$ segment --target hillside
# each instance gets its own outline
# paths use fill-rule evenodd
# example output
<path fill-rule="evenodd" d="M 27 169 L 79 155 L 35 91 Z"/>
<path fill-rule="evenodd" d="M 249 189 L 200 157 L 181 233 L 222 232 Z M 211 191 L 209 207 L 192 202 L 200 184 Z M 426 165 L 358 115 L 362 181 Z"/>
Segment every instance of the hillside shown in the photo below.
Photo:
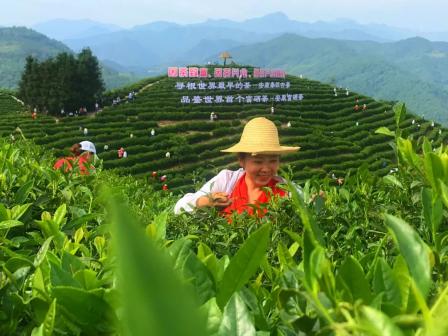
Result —
<path fill-rule="evenodd" d="M 25 64 L 25 59 L 29 54 L 41 60 L 54 56 L 62 52 L 71 52 L 69 48 L 62 43 L 55 40 L 50 39 L 43 35 L 23 27 L 14 27 L 12 28 L 0 28 L 0 87 L 12 88 L 16 86 L 21 76 L 21 73 Z"/>
<path fill-rule="evenodd" d="M 14 27 L 10 28 L 0 28 L 0 88 L 16 88 L 20 79 L 25 63 L 25 59 L 29 54 L 41 60 L 56 56 L 59 53 L 66 52 L 73 53 L 67 46 L 60 42 L 49 38 L 44 35 L 23 27 Z M 107 88 L 112 88 L 119 87 L 138 80 L 140 77 L 125 71 L 117 71 L 108 66 L 102 65 L 103 78 L 106 84 Z"/>
<path fill-rule="evenodd" d="M 446 111 L 446 103 L 448 99 L 448 78 L 439 74 L 448 73 L 448 43 L 442 42 L 431 42 L 421 38 L 415 38 L 392 43 L 361 42 L 324 39 L 311 39 L 292 34 L 288 34 L 272 40 L 254 45 L 235 48 L 229 51 L 237 62 L 257 64 L 272 68 L 282 67 L 292 74 L 303 74 L 308 77 L 325 82 L 332 82 L 338 85 L 350 88 L 379 99 L 404 101 L 412 111 L 429 119 L 434 119 L 448 126 L 448 115 Z"/>
<path fill-rule="evenodd" d="M 132 102 L 123 102 L 117 106 L 108 106 L 99 113 L 83 117 L 69 117 L 57 119 L 41 115 L 34 121 L 28 116 L 4 115 L 0 123 L 0 135 L 8 136 L 18 125 L 26 137 L 33 138 L 37 143 L 56 150 L 59 156 L 73 143 L 88 139 L 96 144 L 100 158 L 104 160 L 104 168 L 117 170 L 122 174 L 131 174 L 146 177 L 154 170 L 163 175 L 168 175 L 170 188 L 190 186 L 199 180 L 209 177 L 220 169 L 229 165 L 235 168 L 235 158 L 231 155 L 225 155 L 219 151 L 237 141 L 246 120 L 256 116 L 268 116 L 279 126 L 282 141 L 288 145 L 298 145 L 303 148 L 297 153 L 286 155 L 283 161 L 291 165 L 295 178 L 302 181 L 313 176 L 327 176 L 332 173 L 342 176 L 365 163 L 374 171 L 384 174 L 394 167 L 393 154 L 387 137 L 373 133 L 378 128 L 385 125 L 394 130 L 394 117 L 389 104 L 352 92 L 347 97 L 345 89 L 337 89 L 337 98 L 332 86 L 308 79 L 288 76 L 286 80 L 247 79 L 251 89 L 241 90 L 203 90 L 199 96 L 230 95 L 234 96 L 263 95 L 303 94 L 304 100 L 297 101 L 274 102 L 275 115 L 269 114 L 272 102 L 262 103 L 181 104 L 181 98 L 186 95 L 193 96 L 193 92 L 175 89 L 176 83 L 186 81 L 164 77 L 149 79 L 134 86 L 115 92 L 125 101 L 125 96 L 130 90 L 145 87 Z M 431 126 L 431 122 L 409 115 L 402 125 L 406 134 L 412 134 L 416 137 L 426 134 L 438 144 L 447 139 L 448 135 L 439 125 Z M 271 81 L 289 83 L 290 89 L 271 88 L 260 89 L 259 84 Z M 116 150 L 124 146 L 129 156 L 125 159 L 118 159 Z M 367 110 L 353 111 L 357 100 L 360 107 L 366 103 Z M 220 119 L 211 123 L 209 117 L 213 110 Z M 81 131 L 85 126 L 89 130 L 86 138 Z M 236 80 L 222 79 L 225 85 Z M 166 152 L 170 152 L 171 158 L 165 158 Z M 153 128 L 156 135 L 149 134 Z"/>
<path fill-rule="evenodd" d="M 448 326 L 446 322 L 448 295 L 447 255 L 448 201 L 446 197 L 448 174 L 446 168 L 448 148 L 442 145 L 434 151 L 426 138 L 423 146 L 397 136 L 395 144 L 400 158 L 399 170 L 382 178 L 363 170 L 346 178 L 341 187 L 329 178 L 307 182 L 300 197 L 293 186 L 287 187 L 293 196 L 272 200 L 267 204 L 255 205 L 269 210 L 263 217 L 241 214 L 226 218 L 213 209 L 200 209 L 190 214 L 174 215 L 172 209 L 176 198 L 172 193 L 155 189 L 148 182 L 99 170 L 90 175 L 68 174 L 51 169 L 55 158 L 50 151 L 29 141 L 0 138 L 1 177 L 0 190 L 2 197 L 0 217 L 2 278 L 0 294 L 2 309 L 0 335 L 119 335 L 196 336 L 331 335 L 333 330 L 339 335 L 377 335 L 443 336 L 448 334 Z M 326 198 L 309 199 L 318 190 L 325 192 Z M 423 148 L 423 153 L 417 154 L 413 147 Z M 397 109 L 397 117 L 402 116 L 403 109 Z"/>
<path fill-rule="evenodd" d="M 25 108 L 20 101 L 13 97 L 11 92 L 5 91 L 0 90 L 0 116 L 3 116 L 7 114 L 19 113 L 23 113 L 25 112 Z"/>

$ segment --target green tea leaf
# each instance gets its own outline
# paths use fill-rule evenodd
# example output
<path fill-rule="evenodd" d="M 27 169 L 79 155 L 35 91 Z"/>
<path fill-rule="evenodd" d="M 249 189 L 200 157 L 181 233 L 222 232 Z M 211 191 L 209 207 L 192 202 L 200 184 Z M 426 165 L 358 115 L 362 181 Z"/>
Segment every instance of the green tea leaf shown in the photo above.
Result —
<path fill-rule="evenodd" d="M 29 204 L 18 205 L 14 206 L 10 211 L 11 211 L 10 219 L 17 220 L 19 220 L 28 209 L 31 205 L 31 203 L 27 203 Z"/>
<path fill-rule="evenodd" d="M 170 246 L 169 251 L 174 260 L 174 269 L 179 271 L 183 276 L 186 279 L 190 280 L 194 287 L 201 303 L 204 303 L 215 295 L 215 284 L 212 276 L 206 267 L 197 257 L 192 251 L 192 242 L 189 240 L 184 238 L 176 241 Z"/>
<path fill-rule="evenodd" d="M 359 299 L 362 299 L 364 304 L 368 304 L 372 300 L 372 296 L 370 286 L 364 274 L 362 267 L 356 259 L 351 256 L 347 257 L 338 270 L 338 274 L 346 284 L 350 291 L 353 299 L 353 302 Z"/>
<path fill-rule="evenodd" d="M 424 243 L 420 237 L 406 222 L 399 218 L 388 214 L 385 214 L 385 220 L 386 224 L 395 240 L 396 241 L 400 251 L 406 261 L 409 271 L 422 295 L 426 297 L 429 291 L 431 284 L 431 271 L 429 250 L 428 246 Z"/>
<path fill-rule="evenodd" d="M 116 200 L 111 207 L 114 221 L 113 231 L 119 263 L 119 273 L 120 277 L 119 286 L 123 299 L 123 318 L 126 334 L 133 335 L 147 335 L 170 336 L 176 335 L 195 336 L 205 335 L 205 322 L 201 317 L 192 295 L 183 284 L 178 274 L 174 272 L 170 258 L 155 246 L 153 242 L 144 234 L 144 230 L 138 228 L 137 224 L 126 209 Z"/>
<path fill-rule="evenodd" d="M 15 203 L 21 204 L 25 202 L 28 197 L 28 196 L 32 189 L 34 184 L 34 180 L 32 179 L 23 184 L 17 191 L 15 194 Z"/>
<path fill-rule="evenodd" d="M 91 332 L 103 332 L 112 331 L 114 326 L 117 322 L 114 310 L 102 297 L 86 290 L 79 288 L 64 286 L 53 287 L 52 292 L 63 312 L 69 319 L 87 330 Z"/>
<path fill-rule="evenodd" d="M 380 134 L 388 136 L 395 137 L 395 133 L 390 130 L 386 127 L 381 127 L 375 130 L 376 135 L 377 134 Z"/>
<path fill-rule="evenodd" d="M 45 257 L 50 245 L 51 241 L 52 241 L 52 237 L 50 237 L 46 239 L 37 253 L 34 260 L 34 267 L 39 267 Z"/>
<path fill-rule="evenodd" d="M 269 240 L 271 227 L 269 224 L 264 224 L 249 237 L 231 260 L 229 265 L 225 271 L 222 279 L 218 287 L 217 302 L 220 307 L 224 307 L 231 296 L 245 284 L 255 272 L 259 266 L 266 252 Z"/>
<path fill-rule="evenodd" d="M 432 307 L 430 311 L 431 317 L 430 323 L 425 326 L 424 330 L 423 335 L 428 336 L 443 336 L 448 335 L 448 285 L 446 285 L 444 290 L 439 294 L 436 301 Z"/>
<path fill-rule="evenodd" d="M 363 306 L 362 309 L 361 328 L 369 332 L 367 334 L 370 336 L 401 336 L 405 335 L 402 332 L 387 315 L 373 308 L 367 306 Z"/>
<path fill-rule="evenodd" d="M 251 316 L 244 302 L 238 293 L 234 293 L 228 302 L 224 309 L 221 325 L 220 326 L 218 336 L 256 336 L 256 331 Z"/>
<path fill-rule="evenodd" d="M 65 203 L 63 204 L 61 204 L 55 212 L 53 219 L 54 223 L 56 224 L 58 229 L 60 229 L 63 225 L 63 221 L 65 224 L 65 217 L 67 212 L 67 208 Z"/>
<path fill-rule="evenodd" d="M 401 182 L 393 175 L 387 175 L 383 177 L 384 182 L 390 185 L 392 185 L 404 190 L 404 188 Z"/>
<path fill-rule="evenodd" d="M 406 113 L 406 108 L 404 103 L 398 103 L 393 106 L 393 110 L 395 115 L 395 120 L 397 128 L 398 128 L 400 123 L 404 120 Z"/>
<path fill-rule="evenodd" d="M 17 220 L 13 220 L 11 219 L 12 220 L 7 220 L 0 222 L 0 230 L 9 229 L 15 227 L 24 225 L 21 221 Z"/>
<path fill-rule="evenodd" d="M 402 305 L 402 301 L 401 292 L 399 286 L 398 280 L 390 267 L 383 258 L 379 258 L 376 265 L 375 269 L 373 285 L 374 290 L 376 294 L 384 293 L 383 298 L 383 303 L 393 308 L 399 312 L 405 312 L 406 307 Z"/>
<path fill-rule="evenodd" d="M 51 336 L 53 335 L 53 331 L 56 313 L 56 299 L 54 299 L 51 304 L 47 313 L 44 321 L 38 328 L 34 328 L 31 335 L 34 336 Z"/>
<path fill-rule="evenodd" d="M 423 213 L 425 221 L 427 227 L 431 233 L 433 241 L 437 251 L 439 250 L 439 242 L 436 234 L 442 221 L 443 217 L 443 207 L 441 197 L 428 188 L 422 188 L 422 195 Z"/>
<path fill-rule="evenodd" d="M 207 335 L 214 335 L 218 333 L 221 323 L 222 317 L 222 313 L 218 306 L 216 302 L 216 298 L 214 297 L 201 306 L 200 310 L 202 314 L 206 316 L 207 325 L 206 327 Z"/>

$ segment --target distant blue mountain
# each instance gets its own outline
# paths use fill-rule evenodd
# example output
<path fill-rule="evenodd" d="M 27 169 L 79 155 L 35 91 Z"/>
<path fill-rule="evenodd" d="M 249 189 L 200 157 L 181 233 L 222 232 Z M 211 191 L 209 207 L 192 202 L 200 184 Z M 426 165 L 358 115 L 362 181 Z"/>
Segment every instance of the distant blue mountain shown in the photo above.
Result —
<path fill-rule="evenodd" d="M 116 31 L 123 30 L 123 28 L 116 25 L 99 23 L 91 20 L 76 20 L 57 19 L 40 23 L 33 26 L 31 28 L 47 36 L 62 41 L 68 39 L 83 38 L 87 38 L 98 35 L 103 34 L 111 33 Z"/>
<path fill-rule="evenodd" d="M 306 77 L 332 83 L 336 86 L 348 87 L 353 90 L 381 99 L 394 100 L 400 100 L 406 102 L 412 111 L 429 119 L 433 119 L 448 125 L 447 105 L 448 101 L 448 65 L 448 42 L 434 42 L 418 37 L 395 42 L 381 43 L 370 41 L 347 41 L 322 38 L 312 39 L 293 34 L 285 34 L 277 38 L 262 43 L 238 47 L 228 50 L 235 62 L 242 64 L 251 64 L 271 68 L 284 68 L 288 73 L 297 75 L 302 74 Z"/>

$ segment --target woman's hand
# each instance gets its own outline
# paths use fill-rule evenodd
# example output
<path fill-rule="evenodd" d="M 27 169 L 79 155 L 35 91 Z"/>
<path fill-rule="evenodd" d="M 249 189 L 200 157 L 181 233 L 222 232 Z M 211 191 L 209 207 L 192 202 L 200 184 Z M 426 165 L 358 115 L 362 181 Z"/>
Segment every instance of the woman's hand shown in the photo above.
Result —
<path fill-rule="evenodd" d="M 208 195 L 200 197 L 196 202 L 196 206 L 199 207 L 211 207 L 224 208 L 230 205 L 232 201 L 231 200 L 228 194 L 224 192 L 215 192 Z"/>

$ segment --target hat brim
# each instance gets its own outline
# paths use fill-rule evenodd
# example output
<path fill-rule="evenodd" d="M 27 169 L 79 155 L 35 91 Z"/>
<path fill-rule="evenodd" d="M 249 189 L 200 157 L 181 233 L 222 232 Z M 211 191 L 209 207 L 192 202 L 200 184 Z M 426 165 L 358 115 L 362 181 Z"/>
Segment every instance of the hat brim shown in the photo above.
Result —
<path fill-rule="evenodd" d="M 301 148 L 299 147 L 282 146 L 266 147 L 260 148 L 260 146 L 243 145 L 239 143 L 231 147 L 220 151 L 222 152 L 231 153 L 240 153 L 263 154 L 267 154 L 278 155 L 291 153 L 296 152 Z"/>

